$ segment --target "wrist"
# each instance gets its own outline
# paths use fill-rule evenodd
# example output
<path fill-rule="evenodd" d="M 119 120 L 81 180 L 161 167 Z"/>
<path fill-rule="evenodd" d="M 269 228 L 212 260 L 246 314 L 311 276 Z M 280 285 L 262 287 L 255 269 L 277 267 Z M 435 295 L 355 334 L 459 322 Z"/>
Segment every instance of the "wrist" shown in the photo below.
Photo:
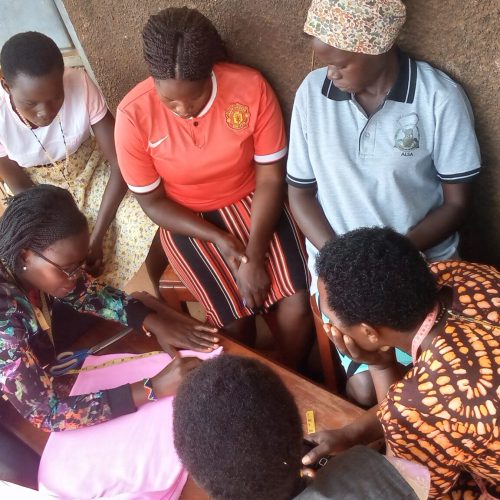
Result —
<path fill-rule="evenodd" d="M 156 331 L 156 324 L 158 320 L 158 316 L 156 312 L 152 312 L 154 313 L 149 313 L 145 318 L 142 325 L 142 329 L 144 333 L 148 336 L 152 336 L 152 335 L 156 336 L 155 329 Z"/>
<path fill-rule="evenodd" d="M 89 246 L 97 246 L 101 247 L 103 242 L 105 230 L 104 232 L 100 231 L 95 231 L 90 235 L 89 242 Z"/>
<path fill-rule="evenodd" d="M 345 442 L 347 449 L 361 443 L 363 433 L 363 429 L 359 427 L 356 423 L 354 423 L 344 427 L 342 430 L 343 432 L 343 438 Z"/>
<path fill-rule="evenodd" d="M 208 234 L 208 240 L 217 245 L 220 242 L 225 242 L 230 237 L 230 233 L 210 224 L 212 227 L 209 233 Z"/>
<path fill-rule="evenodd" d="M 255 248 L 250 241 L 245 250 L 245 254 L 248 258 L 249 262 L 263 263 L 267 260 L 268 248 Z"/>

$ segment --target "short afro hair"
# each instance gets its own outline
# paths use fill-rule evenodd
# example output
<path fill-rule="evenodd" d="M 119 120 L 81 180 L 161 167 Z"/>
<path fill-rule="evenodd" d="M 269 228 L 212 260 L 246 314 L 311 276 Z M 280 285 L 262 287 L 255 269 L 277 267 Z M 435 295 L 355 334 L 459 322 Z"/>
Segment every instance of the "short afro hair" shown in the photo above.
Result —
<path fill-rule="evenodd" d="M 317 274 L 324 284 L 327 292 L 327 304 L 346 326 L 363 323 L 375 326 L 385 326 L 401 331 L 408 331 L 417 327 L 433 307 L 437 299 L 437 286 L 425 260 L 407 238 L 388 228 L 373 228 L 358 229 L 337 237 L 323 246 L 316 263 Z"/>
<path fill-rule="evenodd" d="M 64 71 L 64 63 L 62 55 L 55 42 L 47 36 L 39 32 L 29 31 L 30 32 L 19 33 L 11 37 L 3 46 L 0 55 L 0 65 L 2 69 L 3 75 L 8 84 L 12 85 L 14 80 L 19 74 L 23 74 L 33 77 L 38 77 L 47 75 L 51 73 L 55 70 Z"/>
<path fill-rule="evenodd" d="M 205 362 L 184 380 L 175 398 L 173 422 L 175 447 L 182 462 L 194 479 L 213 499 L 220 500 L 249 499 L 254 500 L 287 500 L 293 497 L 300 484 L 299 472 L 301 467 L 302 443 L 302 427 L 297 407 L 292 396 L 278 376 L 269 368 L 256 360 L 224 354 Z"/>
<path fill-rule="evenodd" d="M 173 7 L 162 10 L 149 18 L 142 32 L 143 44 L 143 53 L 151 75 L 156 80 L 175 79 L 197 81 L 209 78 L 214 64 L 227 59 L 227 51 L 224 43 L 212 22 L 197 10 L 186 7 L 177 8 Z"/>

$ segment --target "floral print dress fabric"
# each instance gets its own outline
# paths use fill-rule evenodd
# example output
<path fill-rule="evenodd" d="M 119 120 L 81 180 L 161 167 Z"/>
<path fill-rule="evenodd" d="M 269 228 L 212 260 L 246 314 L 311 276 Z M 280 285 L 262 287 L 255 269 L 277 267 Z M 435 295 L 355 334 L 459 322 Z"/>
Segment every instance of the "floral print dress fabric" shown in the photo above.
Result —
<path fill-rule="evenodd" d="M 0 389 L 17 410 L 35 426 L 46 431 L 62 431 L 101 423 L 114 417 L 110 394 L 117 389 L 78 396 L 59 397 L 53 385 L 53 377 L 42 367 L 53 359 L 55 352 L 48 335 L 39 325 L 32 305 L 28 297 L 17 285 L 9 281 L 4 269 L 0 266 Z M 131 314 L 136 316 L 143 308 L 142 304 L 120 291 L 96 281 L 85 278 L 80 280 L 74 291 L 62 301 L 80 312 L 90 313 L 126 325 L 133 321 Z"/>

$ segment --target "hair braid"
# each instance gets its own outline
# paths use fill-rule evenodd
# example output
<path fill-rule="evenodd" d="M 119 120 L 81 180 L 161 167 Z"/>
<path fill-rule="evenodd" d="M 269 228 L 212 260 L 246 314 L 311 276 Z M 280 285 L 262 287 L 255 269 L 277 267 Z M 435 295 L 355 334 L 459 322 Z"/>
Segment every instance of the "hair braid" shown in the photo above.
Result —
<path fill-rule="evenodd" d="M 149 18 L 142 32 L 143 42 L 143 53 L 151 75 L 157 80 L 170 79 L 178 79 L 195 81 L 205 79 L 209 77 L 214 64 L 227 59 L 227 53 L 225 45 L 218 32 L 211 22 L 197 10 L 184 7 L 180 8 L 167 8 Z"/>
<path fill-rule="evenodd" d="M 41 252 L 57 241 L 78 234 L 88 227 L 86 218 L 79 210 L 69 192 L 56 186 L 41 184 L 16 195 L 8 200 L 8 205 L 4 214 L 0 219 L 0 257 L 10 270 L 14 272 L 18 270 L 20 252 L 25 249 L 31 249 Z"/>

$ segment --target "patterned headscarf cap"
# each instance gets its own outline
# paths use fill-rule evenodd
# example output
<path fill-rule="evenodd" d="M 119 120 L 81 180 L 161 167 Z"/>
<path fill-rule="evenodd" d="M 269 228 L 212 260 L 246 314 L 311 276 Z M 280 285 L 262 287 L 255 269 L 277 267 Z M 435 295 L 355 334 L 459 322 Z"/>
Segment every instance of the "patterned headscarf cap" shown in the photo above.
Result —
<path fill-rule="evenodd" d="M 406 19 L 406 7 L 400 0 L 312 0 L 308 13 L 304 29 L 306 33 L 315 37 L 327 44 L 342 50 L 353 52 L 376 55 L 387 52 L 393 45 Z"/>

